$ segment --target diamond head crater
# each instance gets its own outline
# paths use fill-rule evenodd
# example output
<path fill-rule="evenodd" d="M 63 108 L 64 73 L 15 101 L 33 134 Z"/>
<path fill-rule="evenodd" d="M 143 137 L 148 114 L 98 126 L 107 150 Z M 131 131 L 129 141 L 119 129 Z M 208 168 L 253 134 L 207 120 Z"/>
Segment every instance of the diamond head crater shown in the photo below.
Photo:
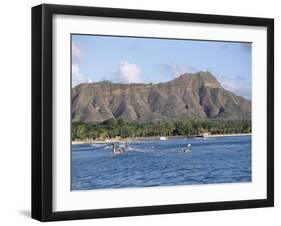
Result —
<path fill-rule="evenodd" d="M 93 140 L 98 140 L 102 141 L 116 139 L 124 139 L 178 136 L 202 136 L 202 134 L 214 135 L 247 134 L 251 133 L 251 101 L 224 88 L 214 75 L 207 71 L 201 71 L 194 73 L 185 73 L 170 81 L 157 83 L 134 83 L 126 84 L 107 81 L 80 84 L 72 88 L 71 107 L 72 129 L 72 141 L 83 142 Z"/>

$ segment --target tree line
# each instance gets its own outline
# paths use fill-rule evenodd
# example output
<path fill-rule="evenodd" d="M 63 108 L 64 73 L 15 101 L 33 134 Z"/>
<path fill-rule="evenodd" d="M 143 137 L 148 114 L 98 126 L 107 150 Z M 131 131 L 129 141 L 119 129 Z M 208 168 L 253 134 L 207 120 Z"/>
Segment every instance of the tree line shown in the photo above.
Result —
<path fill-rule="evenodd" d="M 156 122 L 127 122 L 122 119 L 111 118 L 101 123 L 86 123 L 76 122 L 72 123 L 72 140 L 86 140 L 90 139 L 97 140 L 101 140 L 115 138 L 119 137 L 122 138 L 139 138 L 159 136 L 191 136 L 198 135 L 203 133 L 218 134 L 230 134 L 247 133 L 251 133 L 251 120 L 183 120 L 163 122 L 160 121 Z"/>

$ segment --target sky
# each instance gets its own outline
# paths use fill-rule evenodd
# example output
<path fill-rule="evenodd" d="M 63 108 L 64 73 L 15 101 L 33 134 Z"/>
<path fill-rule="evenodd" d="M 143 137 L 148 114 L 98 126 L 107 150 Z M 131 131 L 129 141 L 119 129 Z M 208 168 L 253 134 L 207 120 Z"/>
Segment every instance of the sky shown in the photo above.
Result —
<path fill-rule="evenodd" d="M 107 80 L 118 83 L 155 83 L 168 81 L 173 79 L 184 73 L 193 73 L 199 71 L 208 71 L 214 75 L 223 86 L 224 88 L 233 92 L 238 95 L 251 99 L 252 70 L 251 69 L 252 52 L 250 43 L 213 41 L 185 40 L 169 39 L 147 38 L 122 37 L 112 36 L 81 35 L 72 35 L 72 83 L 73 87 L 81 83 L 96 82 Z"/>

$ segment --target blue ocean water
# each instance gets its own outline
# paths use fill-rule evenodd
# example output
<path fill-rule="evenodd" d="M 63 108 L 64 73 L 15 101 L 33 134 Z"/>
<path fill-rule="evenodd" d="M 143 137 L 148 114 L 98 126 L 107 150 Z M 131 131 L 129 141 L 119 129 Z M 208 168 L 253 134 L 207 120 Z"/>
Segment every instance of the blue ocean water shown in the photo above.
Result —
<path fill-rule="evenodd" d="M 72 190 L 83 190 L 113 188 L 143 187 L 197 184 L 226 183 L 251 182 L 251 136 L 240 136 L 235 137 L 224 137 L 200 139 L 196 138 L 189 139 L 185 138 L 179 138 L 164 140 L 142 140 L 129 142 L 129 151 L 121 155 L 113 156 L 111 144 L 77 145 L 72 145 Z M 192 146 L 192 151 L 187 153 L 182 153 L 182 148 L 186 147 L 189 142 Z"/>

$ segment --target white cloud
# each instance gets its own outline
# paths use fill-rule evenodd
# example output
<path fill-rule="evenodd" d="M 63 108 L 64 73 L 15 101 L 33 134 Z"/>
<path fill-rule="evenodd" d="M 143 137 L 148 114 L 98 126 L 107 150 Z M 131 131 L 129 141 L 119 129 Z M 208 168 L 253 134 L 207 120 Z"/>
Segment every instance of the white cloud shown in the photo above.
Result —
<path fill-rule="evenodd" d="M 237 87 L 237 86 L 232 80 L 223 78 L 218 78 L 219 82 L 223 85 L 224 88 L 232 91 L 236 89 Z"/>
<path fill-rule="evenodd" d="M 75 63 L 72 63 L 72 87 L 74 87 L 79 84 L 82 83 L 88 83 L 92 82 L 91 80 L 82 74 L 80 73 L 79 64 Z"/>
<path fill-rule="evenodd" d="M 124 61 L 120 61 L 116 80 L 119 82 L 124 83 L 141 83 L 142 81 L 140 78 L 141 71 L 137 65 L 133 63 L 129 63 L 128 61 L 122 60 Z"/>
<path fill-rule="evenodd" d="M 74 87 L 79 84 L 82 83 L 86 83 L 93 82 L 88 77 L 80 73 L 80 63 L 83 58 L 84 55 L 79 42 L 72 41 L 72 87 Z"/>
<path fill-rule="evenodd" d="M 72 57 L 74 61 L 79 60 L 83 58 L 83 53 L 81 49 L 80 44 L 79 42 L 72 41 Z"/>
<path fill-rule="evenodd" d="M 185 73 L 192 73 L 197 72 L 197 69 L 194 67 L 188 67 L 187 65 L 183 64 L 172 64 L 166 63 L 168 64 L 161 64 L 160 66 L 163 73 L 174 78 L 175 78 Z"/>
<path fill-rule="evenodd" d="M 240 81 L 236 80 L 235 81 L 231 79 L 223 77 L 218 77 L 219 82 L 220 82 L 225 89 L 230 91 L 239 96 L 242 96 L 248 99 L 251 99 L 251 84 L 244 81 Z"/>

